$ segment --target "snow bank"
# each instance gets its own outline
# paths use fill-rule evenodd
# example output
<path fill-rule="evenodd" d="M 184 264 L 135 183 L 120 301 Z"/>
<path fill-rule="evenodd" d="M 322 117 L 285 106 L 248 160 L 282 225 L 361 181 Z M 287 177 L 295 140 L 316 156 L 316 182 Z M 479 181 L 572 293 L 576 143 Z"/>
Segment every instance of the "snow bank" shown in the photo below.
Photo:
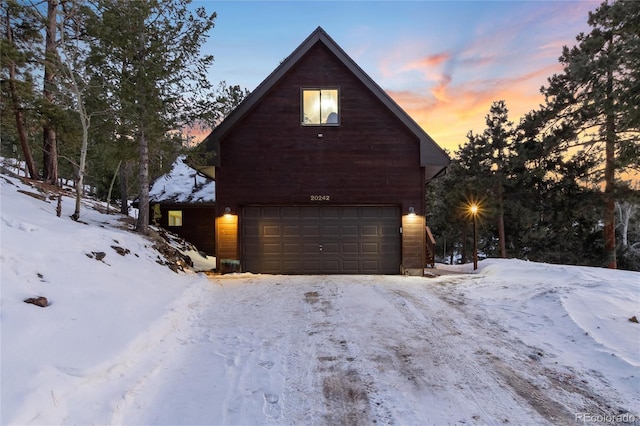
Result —
<path fill-rule="evenodd" d="M 539 299 L 547 300 L 549 306 L 537 306 L 537 315 L 541 317 L 552 317 L 552 310 L 557 309 L 568 316 L 582 332 L 600 346 L 602 351 L 620 358 L 634 366 L 640 367 L 640 332 L 636 323 L 629 320 L 633 317 L 640 318 L 640 273 L 631 271 L 611 270 L 600 268 L 545 264 L 516 260 L 504 260 L 492 259 L 481 262 L 479 269 L 484 276 L 492 278 L 484 285 L 478 285 L 470 292 L 476 297 L 482 296 L 483 300 L 512 298 L 519 301 L 521 307 L 527 309 Z"/>
<path fill-rule="evenodd" d="M 73 213 L 74 201 L 70 196 L 63 196 L 61 217 L 56 216 L 56 202 L 34 198 L 18 191 L 40 194 L 38 190 L 22 183 L 17 179 L 3 176 L 0 181 L 1 216 L 0 227 L 2 250 L 0 255 L 1 283 L 0 305 L 2 370 L 1 423 L 63 422 L 66 410 L 65 395 L 52 389 L 64 389 L 83 380 L 92 380 L 106 370 L 99 365 L 111 362 L 135 341 L 153 329 L 152 325 L 167 312 L 185 290 L 208 281 L 201 276 L 175 273 L 157 263 L 158 253 L 151 249 L 151 242 L 128 230 L 120 215 L 103 215 L 88 204 L 83 205 L 80 222 L 72 221 L 69 216 Z M 51 305 L 43 309 L 24 302 L 25 298 L 45 296 Z M 40 408 L 49 407 L 52 400 L 56 413 L 38 412 Z M 166 334 L 166 330 L 155 330 L 155 337 Z M 118 254 L 115 248 L 122 248 L 125 255 Z"/>
<path fill-rule="evenodd" d="M 552 358 L 558 363 L 571 365 L 580 370 L 593 372 L 594 376 L 605 376 L 612 386 L 624 394 L 637 395 L 640 384 L 640 326 L 629 320 L 633 317 L 640 318 L 640 273 L 636 272 L 598 268 L 545 264 L 516 260 L 489 259 L 480 262 L 478 275 L 456 287 L 459 294 L 474 301 L 475 305 L 486 312 L 492 323 L 519 336 L 522 341 L 531 347 L 539 349 L 541 356 Z"/>

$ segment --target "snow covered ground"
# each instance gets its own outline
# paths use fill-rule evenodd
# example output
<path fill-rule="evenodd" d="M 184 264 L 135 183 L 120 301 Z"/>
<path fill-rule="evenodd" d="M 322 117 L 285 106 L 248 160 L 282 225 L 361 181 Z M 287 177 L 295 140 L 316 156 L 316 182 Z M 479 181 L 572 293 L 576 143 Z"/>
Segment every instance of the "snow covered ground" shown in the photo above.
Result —
<path fill-rule="evenodd" d="M 38 199 L 21 192 L 40 193 L 15 178 L 0 174 L 0 228 L 1 424 L 205 424 L 209 425 L 376 424 L 414 425 L 474 424 L 640 424 L 640 324 L 628 320 L 640 316 L 640 273 L 505 260 L 483 260 L 477 273 L 470 273 L 469 265 L 458 267 L 460 274 L 429 278 L 397 276 L 276 276 L 241 274 L 211 277 L 193 272 L 175 273 L 160 263 L 152 242 L 130 232 L 119 216 L 100 213 L 87 201 L 80 223 L 72 221 L 73 199 L 64 196 L 62 217 L 55 217 L 55 201 Z M 24 298 L 46 296 L 51 304 L 45 308 L 23 303 Z"/>
<path fill-rule="evenodd" d="M 197 174 L 194 169 L 190 167 L 185 163 L 187 155 L 180 155 L 172 165 L 171 170 L 166 174 L 155 180 L 150 189 L 150 198 L 152 202 L 165 201 L 171 201 L 181 203 L 189 202 L 194 203 L 211 202 L 215 202 L 215 180 L 207 179 L 202 176 Z"/>

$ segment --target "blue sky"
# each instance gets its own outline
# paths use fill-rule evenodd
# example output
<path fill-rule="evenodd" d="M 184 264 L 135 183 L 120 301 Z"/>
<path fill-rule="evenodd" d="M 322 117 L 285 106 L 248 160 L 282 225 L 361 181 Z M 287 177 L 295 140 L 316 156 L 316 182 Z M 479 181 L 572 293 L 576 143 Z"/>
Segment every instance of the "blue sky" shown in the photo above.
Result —
<path fill-rule="evenodd" d="M 204 50 L 216 58 L 209 75 L 214 83 L 224 80 L 230 85 L 238 85 L 252 90 L 263 80 L 319 25 L 404 109 L 444 148 L 454 151 L 465 142 L 467 131 L 482 132 L 485 118 L 493 101 L 505 99 L 512 121 L 518 122 L 521 116 L 544 101 L 538 90 L 553 73 L 561 71 L 558 60 L 563 45 L 573 45 L 577 34 L 590 31 L 587 23 L 588 11 L 596 9 L 599 1 L 291 1 L 196 1 L 192 4 L 217 12 L 216 25 Z"/>

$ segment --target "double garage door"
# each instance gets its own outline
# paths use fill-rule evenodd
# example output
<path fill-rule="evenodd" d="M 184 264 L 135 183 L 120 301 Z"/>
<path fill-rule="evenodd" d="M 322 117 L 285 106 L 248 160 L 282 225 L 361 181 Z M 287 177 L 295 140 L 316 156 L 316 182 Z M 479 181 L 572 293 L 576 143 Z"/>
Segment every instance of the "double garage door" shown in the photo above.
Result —
<path fill-rule="evenodd" d="M 398 274 L 400 269 L 401 238 L 400 233 L 401 220 L 399 209 L 394 206 L 248 206 L 243 209 L 242 220 L 242 236 L 244 267 L 246 271 L 257 273 L 290 274 Z"/>

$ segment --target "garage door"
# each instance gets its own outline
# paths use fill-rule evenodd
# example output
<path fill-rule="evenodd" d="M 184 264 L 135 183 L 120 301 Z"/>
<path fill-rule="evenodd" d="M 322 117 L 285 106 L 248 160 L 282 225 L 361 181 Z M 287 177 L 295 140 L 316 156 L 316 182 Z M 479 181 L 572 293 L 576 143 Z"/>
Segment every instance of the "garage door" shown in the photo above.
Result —
<path fill-rule="evenodd" d="M 251 206 L 243 208 L 242 225 L 244 270 L 256 273 L 311 274 L 398 274 L 400 269 L 400 237 L 399 230 L 401 222 L 399 208 L 390 206 Z"/>

